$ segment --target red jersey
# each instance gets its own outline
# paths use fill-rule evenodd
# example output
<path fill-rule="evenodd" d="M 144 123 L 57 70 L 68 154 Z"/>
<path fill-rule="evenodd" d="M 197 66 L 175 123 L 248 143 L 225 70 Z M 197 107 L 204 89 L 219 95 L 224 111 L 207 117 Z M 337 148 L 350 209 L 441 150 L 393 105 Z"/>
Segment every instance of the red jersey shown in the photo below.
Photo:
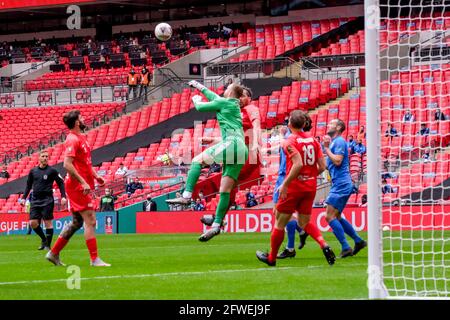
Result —
<path fill-rule="evenodd" d="M 292 158 L 296 154 L 300 154 L 302 165 L 298 178 L 292 181 L 288 188 L 290 189 L 306 191 L 315 191 L 317 187 L 318 165 L 318 159 L 322 157 L 323 155 L 320 145 L 309 133 L 302 132 L 291 134 L 287 139 L 283 141 L 283 149 L 286 155 L 286 175 L 288 175 L 293 165 Z"/>
<path fill-rule="evenodd" d="M 243 108 L 241 114 L 242 114 L 242 118 L 243 128 L 245 136 L 245 142 L 248 147 L 250 141 L 248 136 L 253 134 L 252 130 L 253 128 L 253 121 L 257 119 L 260 120 L 260 116 L 258 107 L 255 106 L 250 104 Z"/>
<path fill-rule="evenodd" d="M 86 182 L 91 188 L 93 191 L 95 186 L 94 181 L 94 176 L 92 171 L 91 148 L 88 143 L 86 136 L 82 134 L 78 134 L 70 132 L 66 139 L 65 144 L 65 152 L 64 157 L 73 157 L 73 164 L 78 173 Z M 66 189 L 75 190 L 80 190 L 82 189 L 81 185 L 77 179 L 73 177 L 68 173 L 65 180 Z"/>

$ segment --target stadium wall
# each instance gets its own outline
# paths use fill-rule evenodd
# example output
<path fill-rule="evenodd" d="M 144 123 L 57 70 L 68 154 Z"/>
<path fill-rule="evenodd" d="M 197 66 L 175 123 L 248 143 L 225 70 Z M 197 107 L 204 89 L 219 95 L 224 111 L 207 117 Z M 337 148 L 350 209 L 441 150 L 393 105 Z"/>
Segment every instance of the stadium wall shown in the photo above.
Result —
<path fill-rule="evenodd" d="M 0 214 L 0 236 L 5 235 L 11 235 L 26 234 L 29 218 L 29 214 Z M 97 223 L 96 228 L 96 234 L 113 234 L 117 233 L 117 212 L 96 212 L 96 219 Z M 67 223 L 68 224 L 72 219 L 72 215 L 68 212 L 59 212 L 54 214 L 55 219 L 53 223 L 55 234 L 59 234 Z M 84 231 L 82 228 L 76 232 L 81 235 Z"/>
<path fill-rule="evenodd" d="M 136 215 L 136 233 L 202 233 L 209 229 L 198 221 L 204 214 L 213 214 L 213 211 L 186 211 L 184 212 L 156 212 L 151 214 L 139 212 Z M 450 206 L 444 206 L 444 208 L 431 206 L 404 206 L 385 208 L 382 215 L 389 216 L 389 220 L 384 221 L 391 221 L 392 225 L 388 226 L 390 230 L 394 231 L 401 230 L 413 230 L 421 226 L 428 226 L 423 230 L 450 230 L 450 217 L 445 213 L 450 211 Z M 225 218 L 228 223 L 224 230 L 231 233 L 240 232 L 271 232 L 275 220 L 271 208 L 267 209 L 247 209 L 236 211 L 230 211 Z M 352 224 L 356 231 L 367 231 L 367 208 L 347 208 L 342 215 Z M 311 219 L 318 227 L 323 232 L 332 232 L 332 231 L 325 219 L 326 215 L 325 209 L 321 208 L 314 208 L 312 214 Z M 414 216 L 404 214 L 412 211 L 418 213 Z"/>
<path fill-rule="evenodd" d="M 136 233 L 136 225 L 137 227 L 136 218 L 136 213 L 142 211 L 143 207 L 143 201 L 136 203 L 126 207 L 122 208 L 117 211 L 118 227 L 118 233 Z M 153 198 L 152 200 L 156 202 L 157 208 L 160 210 L 167 211 L 169 209 L 165 200 L 170 197 L 175 197 L 176 191 L 168 194 Z M 148 214 L 152 215 L 156 212 L 145 212 L 142 214 Z"/>

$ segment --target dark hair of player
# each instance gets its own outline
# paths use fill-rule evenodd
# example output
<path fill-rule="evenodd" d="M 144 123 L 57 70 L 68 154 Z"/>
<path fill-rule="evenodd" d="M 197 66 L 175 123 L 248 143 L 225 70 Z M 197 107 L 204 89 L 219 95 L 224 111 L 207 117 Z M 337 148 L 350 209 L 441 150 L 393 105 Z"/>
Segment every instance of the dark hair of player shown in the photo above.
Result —
<path fill-rule="evenodd" d="M 341 133 L 345 131 L 346 127 L 345 123 L 340 119 L 335 119 L 337 120 L 337 124 L 336 122 L 338 132 Z"/>
<path fill-rule="evenodd" d="M 312 128 L 312 121 L 310 116 L 308 116 L 310 115 L 306 113 L 304 114 L 305 118 L 305 123 L 303 129 L 304 132 L 309 132 Z"/>
<path fill-rule="evenodd" d="M 73 129 L 75 126 L 76 121 L 78 120 L 80 115 L 80 111 L 78 110 L 74 110 L 67 112 L 63 117 L 63 121 L 64 123 L 69 129 Z"/>
<path fill-rule="evenodd" d="M 303 111 L 299 110 L 295 110 L 291 112 L 289 121 L 291 125 L 294 129 L 299 129 L 297 130 L 303 129 L 306 119 L 305 114 Z"/>
<path fill-rule="evenodd" d="M 253 97 L 253 94 L 250 88 L 246 87 L 243 87 L 243 91 L 247 91 L 247 95 L 251 98 Z"/>

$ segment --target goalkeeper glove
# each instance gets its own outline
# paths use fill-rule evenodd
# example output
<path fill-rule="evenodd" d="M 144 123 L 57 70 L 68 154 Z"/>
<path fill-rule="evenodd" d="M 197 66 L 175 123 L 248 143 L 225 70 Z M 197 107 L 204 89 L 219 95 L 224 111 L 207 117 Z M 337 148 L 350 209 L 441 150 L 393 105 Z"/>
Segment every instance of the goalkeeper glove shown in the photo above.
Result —
<path fill-rule="evenodd" d="M 205 86 L 198 82 L 194 80 L 193 80 L 188 83 L 189 85 L 190 86 L 197 89 L 201 91 L 205 88 L 206 88 Z"/>

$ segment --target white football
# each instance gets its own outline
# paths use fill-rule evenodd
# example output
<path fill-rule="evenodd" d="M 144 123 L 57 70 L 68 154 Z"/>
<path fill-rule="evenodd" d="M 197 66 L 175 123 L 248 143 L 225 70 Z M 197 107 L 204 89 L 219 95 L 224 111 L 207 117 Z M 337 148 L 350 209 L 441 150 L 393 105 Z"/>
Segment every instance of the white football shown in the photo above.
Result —
<path fill-rule="evenodd" d="M 383 226 L 382 230 L 385 231 L 389 231 L 390 230 L 389 226 L 385 225 L 386 226 Z"/>
<path fill-rule="evenodd" d="M 172 35 L 172 28 L 169 24 L 165 23 L 160 23 L 156 26 L 155 30 L 155 34 L 156 38 L 162 41 L 166 41 L 170 39 Z"/>

